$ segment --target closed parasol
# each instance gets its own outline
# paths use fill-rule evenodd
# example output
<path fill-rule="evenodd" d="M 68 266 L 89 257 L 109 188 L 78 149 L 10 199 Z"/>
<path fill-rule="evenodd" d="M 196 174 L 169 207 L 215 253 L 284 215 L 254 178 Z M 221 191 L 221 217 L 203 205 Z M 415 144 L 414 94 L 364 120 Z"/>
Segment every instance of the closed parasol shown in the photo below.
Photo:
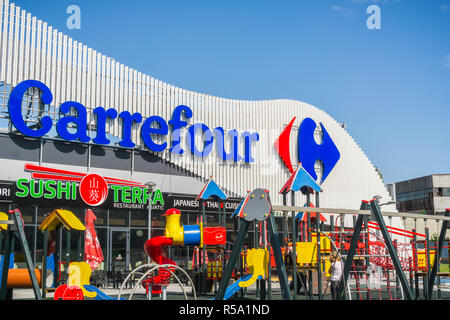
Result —
<path fill-rule="evenodd" d="M 85 249 L 84 260 L 90 265 L 92 270 L 98 267 L 98 266 L 104 259 L 102 251 L 95 229 L 94 223 L 97 219 L 95 215 L 91 209 L 87 209 L 85 221 L 86 223 L 85 242 Z"/>

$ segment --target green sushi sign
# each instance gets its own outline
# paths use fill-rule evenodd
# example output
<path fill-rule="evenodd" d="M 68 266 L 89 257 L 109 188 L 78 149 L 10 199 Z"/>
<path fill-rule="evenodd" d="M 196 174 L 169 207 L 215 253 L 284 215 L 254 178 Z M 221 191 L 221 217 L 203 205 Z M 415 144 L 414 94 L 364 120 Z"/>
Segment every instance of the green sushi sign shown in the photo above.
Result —
<path fill-rule="evenodd" d="M 133 181 L 107 177 L 92 173 L 87 174 L 45 167 L 29 164 L 25 164 L 25 171 L 32 171 L 32 179 L 24 178 L 17 180 L 12 193 L 14 201 L 21 202 L 25 200 L 28 202 L 40 202 L 51 201 L 51 205 L 57 202 L 62 202 L 83 201 L 86 205 L 94 207 L 103 205 L 114 208 L 134 209 L 138 210 L 148 208 L 148 204 L 164 206 L 164 200 L 161 190 L 157 189 L 152 191 L 143 184 Z"/>

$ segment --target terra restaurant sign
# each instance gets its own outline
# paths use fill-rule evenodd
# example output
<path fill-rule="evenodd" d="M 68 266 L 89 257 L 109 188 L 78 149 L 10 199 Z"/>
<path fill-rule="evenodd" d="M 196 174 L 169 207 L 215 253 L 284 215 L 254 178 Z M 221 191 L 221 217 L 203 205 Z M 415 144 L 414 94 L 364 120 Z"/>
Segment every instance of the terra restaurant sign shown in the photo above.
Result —
<path fill-rule="evenodd" d="M 106 202 L 112 202 L 112 207 L 128 209 L 143 209 L 147 207 L 150 197 L 153 205 L 157 204 L 164 205 L 164 200 L 160 189 L 156 189 L 152 194 L 145 185 L 138 182 L 101 176 L 97 174 L 89 174 L 51 168 L 29 164 L 25 164 L 25 171 L 31 171 L 31 179 L 24 178 L 17 180 L 15 188 L 15 198 L 43 200 L 75 201 L 80 199 L 86 204 L 93 207 L 102 205 Z"/>

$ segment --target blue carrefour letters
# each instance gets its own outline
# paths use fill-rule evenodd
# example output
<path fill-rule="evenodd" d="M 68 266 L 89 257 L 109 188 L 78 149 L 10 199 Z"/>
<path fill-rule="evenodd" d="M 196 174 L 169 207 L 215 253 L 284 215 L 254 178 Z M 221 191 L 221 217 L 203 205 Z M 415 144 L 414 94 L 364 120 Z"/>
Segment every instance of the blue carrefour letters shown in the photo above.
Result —
<path fill-rule="evenodd" d="M 122 111 L 119 115 L 116 109 L 106 109 L 100 106 L 95 108 L 92 112 L 95 117 L 95 137 L 92 141 L 97 144 L 107 145 L 111 142 L 106 135 L 106 125 L 109 120 L 120 121 L 122 130 L 119 145 L 126 148 L 134 148 L 135 144 L 132 140 L 132 133 L 136 126 L 142 124 L 140 130 L 142 141 L 149 150 L 156 152 L 163 152 L 168 146 L 167 141 L 163 141 L 171 130 L 171 139 L 170 152 L 181 155 L 185 152 L 181 145 L 182 136 L 185 135 L 184 142 L 192 154 L 205 158 L 212 152 L 214 143 L 219 157 L 223 160 L 237 162 L 243 159 L 244 162 L 254 162 L 251 152 L 253 143 L 259 140 L 258 133 L 244 132 L 241 136 L 244 141 L 243 156 L 239 155 L 239 132 L 235 129 L 231 129 L 226 133 L 222 127 L 218 127 L 213 130 L 203 123 L 198 123 L 188 126 L 188 120 L 194 117 L 192 109 L 185 105 L 179 105 L 173 111 L 171 118 L 168 122 L 158 115 L 150 116 L 144 120 L 141 114 L 136 112 L 132 114 L 128 111 Z M 40 128 L 34 129 L 27 126 L 22 113 L 22 107 L 24 96 L 30 88 L 37 88 L 40 92 L 41 113 L 45 113 L 45 107 L 53 101 L 52 91 L 42 82 L 35 80 L 27 80 L 20 83 L 12 89 L 8 103 L 8 109 L 11 121 L 15 128 L 24 135 L 38 138 L 48 134 L 54 124 L 51 116 L 42 116 L 40 120 Z M 75 101 L 68 101 L 60 104 L 59 111 L 64 116 L 59 119 L 55 125 L 58 136 L 64 140 L 88 143 L 91 139 L 88 128 L 88 113 L 85 106 Z M 228 154 L 225 149 L 226 136 L 231 139 L 231 147 Z M 156 135 L 160 137 L 159 141 L 155 142 Z"/>
<path fill-rule="evenodd" d="M 41 128 L 35 130 L 28 127 L 23 119 L 22 110 L 22 105 L 23 97 L 27 90 L 31 88 L 37 88 L 42 92 L 40 99 L 43 105 L 47 105 L 51 103 L 53 99 L 53 96 L 49 88 L 44 84 L 35 80 L 27 80 L 20 83 L 11 91 L 8 103 L 8 108 L 11 121 L 15 128 L 25 135 L 33 137 L 41 137 L 49 132 L 52 127 L 52 120 L 50 116 L 45 116 L 40 119 Z"/>

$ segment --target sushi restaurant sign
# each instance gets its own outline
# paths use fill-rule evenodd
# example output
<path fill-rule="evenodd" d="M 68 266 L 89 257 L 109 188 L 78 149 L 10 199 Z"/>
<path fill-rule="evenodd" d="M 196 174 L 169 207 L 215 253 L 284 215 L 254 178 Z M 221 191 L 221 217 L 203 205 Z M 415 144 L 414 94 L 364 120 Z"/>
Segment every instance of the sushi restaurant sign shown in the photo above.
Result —
<path fill-rule="evenodd" d="M 83 201 L 87 205 L 92 207 L 103 206 L 112 208 L 129 209 L 134 209 L 139 210 L 148 208 L 149 200 L 153 206 L 160 205 L 164 206 L 164 201 L 161 190 L 157 189 L 152 192 L 142 183 L 126 180 L 107 177 L 92 173 L 88 174 L 69 171 L 33 165 L 34 164 L 25 164 L 25 171 L 32 171 L 31 179 L 25 178 L 17 180 L 13 192 L 14 200 L 18 202 L 22 200 L 40 202 L 44 201 L 61 202 Z"/>

